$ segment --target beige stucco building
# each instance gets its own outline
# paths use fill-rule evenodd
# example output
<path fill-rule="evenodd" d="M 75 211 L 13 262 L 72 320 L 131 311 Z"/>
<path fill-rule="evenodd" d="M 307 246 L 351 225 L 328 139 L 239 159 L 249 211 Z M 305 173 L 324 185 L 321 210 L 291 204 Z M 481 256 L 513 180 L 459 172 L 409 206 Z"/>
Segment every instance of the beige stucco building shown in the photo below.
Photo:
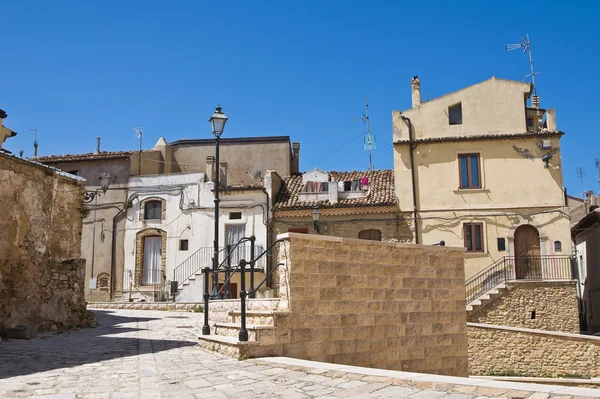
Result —
<path fill-rule="evenodd" d="M 569 259 L 571 255 L 570 224 L 563 186 L 560 151 L 561 131 L 557 130 L 554 110 L 529 107 L 527 101 L 533 93 L 529 83 L 493 78 L 428 101 L 421 101 L 420 81 L 416 76 L 412 81 L 412 108 L 402 112 L 392 111 L 394 150 L 395 184 L 400 210 L 412 213 L 414 242 L 421 244 L 435 244 L 443 240 L 447 246 L 465 246 L 465 272 L 467 280 L 496 262 L 508 259 L 514 278 L 557 276 L 570 271 Z"/>

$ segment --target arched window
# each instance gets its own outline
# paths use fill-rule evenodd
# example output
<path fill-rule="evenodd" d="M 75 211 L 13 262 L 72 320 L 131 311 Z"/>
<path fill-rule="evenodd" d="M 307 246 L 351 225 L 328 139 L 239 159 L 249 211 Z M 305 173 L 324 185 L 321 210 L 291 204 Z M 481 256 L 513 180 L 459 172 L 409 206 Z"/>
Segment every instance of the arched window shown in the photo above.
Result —
<path fill-rule="evenodd" d="M 109 283 L 110 275 L 107 273 L 99 273 L 97 277 L 97 288 L 101 290 L 105 290 L 105 291 L 109 289 Z"/>
<path fill-rule="evenodd" d="M 562 252 L 562 245 L 561 241 L 554 241 L 554 251 L 557 252 Z"/>
<path fill-rule="evenodd" d="M 370 229 L 366 230 L 363 230 L 359 232 L 358 238 L 361 239 L 372 240 L 377 241 L 381 241 L 381 231 L 376 229 Z"/>
<path fill-rule="evenodd" d="M 144 207 L 144 220 L 160 220 L 162 217 L 162 202 L 157 200 L 153 200 L 145 202 Z"/>

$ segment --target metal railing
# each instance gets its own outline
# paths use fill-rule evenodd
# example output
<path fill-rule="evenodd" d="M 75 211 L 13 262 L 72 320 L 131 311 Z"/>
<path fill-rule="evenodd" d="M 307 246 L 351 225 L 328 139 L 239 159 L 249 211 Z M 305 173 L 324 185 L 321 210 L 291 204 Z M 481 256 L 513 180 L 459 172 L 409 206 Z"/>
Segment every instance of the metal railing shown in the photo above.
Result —
<path fill-rule="evenodd" d="M 210 299 L 214 299 L 209 294 L 209 274 L 222 272 L 222 266 L 225 266 L 226 279 L 222 287 L 218 290 L 218 294 L 224 292 L 226 298 L 229 291 L 229 282 L 236 272 L 240 271 L 240 291 L 241 323 L 238 340 L 241 341 L 248 341 L 248 333 L 246 327 L 246 297 L 254 298 L 256 292 L 267 280 L 279 266 L 279 264 L 272 270 L 268 272 L 266 276 L 256 289 L 254 286 L 254 279 L 255 267 L 258 263 L 263 265 L 267 263 L 267 258 L 272 255 L 272 248 L 283 241 L 279 240 L 276 241 L 266 249 L 256 254 L 254 245 L 249 245 L 249 251 L 250 259 L 248 262 L 245 258 L 241 258 L 235 267 L 231 268 L 232 259 L 236 248 L 239 248 L 240 244 L 249 241 L 254 244 L 255 236 L 242 238 L 235 246 L 228 246 L 228 253 L 224 260 L 216 271 L 207 267 L 203 269 L 204 277 L 204 325 L 202 329 L 202 335 L 210 335 L 209 316 L 209 307 Z M 249 265 L 250 269 L 250 289 L 246 291 L 246 272 Z"/>
<path fill-rule="evenodd" d="M 488 267 L 467 280 L 465 285 L 467 302 L 468 304 L 500 284 L 508 281 L 521 280 L 537 280 L 541 281 L 564 280 L 568 280 L 576 278 L 576 272 L 572 257 L 568 256 L 561 256 L 548 255 L 544 256 L 506 256 L 500 259 Z"/>
<path fill-rule="evenodd" d="M 200 273 L 206 266 L 211 267 L 214 251 L 214 247 L 201 247 L 174 269 L 172 281 L 176 281 L 179 288 L 183 283 L 196 274 Z M 230 254 L 227 248 L 219 247 L 219 262 L 220 264 L 219 271 L 225 271 L 224 265 L 229 257 L 233 264 L 238 264 L 240 259 L 250 259 L 251 250 L 251 246 L 239 246 Z M 256 244 L 255 253 L 262 253 L 262 246 Z M 264 267 L 264 260 L 255 267 Z"/>

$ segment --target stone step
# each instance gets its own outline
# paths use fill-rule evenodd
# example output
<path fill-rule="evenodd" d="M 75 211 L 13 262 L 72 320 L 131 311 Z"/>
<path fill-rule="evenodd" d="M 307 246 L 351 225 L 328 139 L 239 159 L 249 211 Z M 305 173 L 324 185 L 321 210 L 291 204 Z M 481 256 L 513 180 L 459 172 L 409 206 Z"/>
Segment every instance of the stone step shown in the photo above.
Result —
<path fill-rule="evenodd" d="M 256 341 L 262 344 L 270 345 L 276 343 L 276 327 L 269 325 L 247 325 L 246 328 L 248 332 L 249 341 Z M 215 335 L 234 337 L 238 337 L 241 326 L 239 323 L 228 323 L 216 322 L 214 325 L 214 331 Z"/>
<path fill-rule="evenodd" d="M 284 311 L 260 311 L 248 310 L 246 313 L 246 320 L 247 324 L 258 325 L 277 326 L 276 319 L 278 315 L 286 315 L 290 312 Z M 228 313 L 232 323 L 240 323 L 241 317 L 241 311 L 232 311 Z"/>
<path fill-rule="evenodd" d="M 237 337 L 232 337 L 217 335 L 200 335 L 198 338 L 198 343 L 201 348 L 224 354 L 232 357 L 239 358 L 248 357 L 251 352 L 252 354 L 251 348 L 256 347 L 260 344 L 255 341 L 239 341 Z"/>

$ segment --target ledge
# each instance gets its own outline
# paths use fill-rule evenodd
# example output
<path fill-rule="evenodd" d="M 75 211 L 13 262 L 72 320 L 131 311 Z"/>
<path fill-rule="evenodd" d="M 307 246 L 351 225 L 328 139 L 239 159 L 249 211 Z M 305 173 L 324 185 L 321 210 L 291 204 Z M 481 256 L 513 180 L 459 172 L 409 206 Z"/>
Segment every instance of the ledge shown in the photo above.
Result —
<path fill-rule="evenodd" d="M 586 341 L 600 346 L 600 337 L 594 336 L 552 331 L 523 328 L 511 327 L 496 325 L 484 324 L 467 322 L 467 327 L 471 327 L 485 329 L 506 331 L 516 333 L 526 333 L 530 334 L 547 336 L 557 338 L 563 338 L 573 340 Z"/>
<path fill-rule="evenodd" d="M 463 194 L 486 193 L 490 193 L 490 190 L 486 188 L 481 188 L 477 189 L 457 189 L 452 191 L 456 194 Z"/>

